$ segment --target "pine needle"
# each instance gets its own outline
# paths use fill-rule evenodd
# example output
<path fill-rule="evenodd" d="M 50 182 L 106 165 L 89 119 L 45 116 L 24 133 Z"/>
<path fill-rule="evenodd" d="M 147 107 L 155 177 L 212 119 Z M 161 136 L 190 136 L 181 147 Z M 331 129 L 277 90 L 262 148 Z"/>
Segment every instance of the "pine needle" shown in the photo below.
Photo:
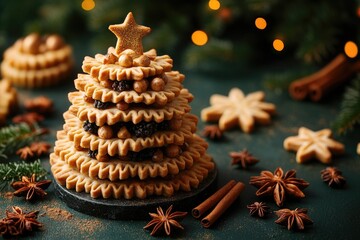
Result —
<path fill-rule="evenodd" d="M 2 190 L 10 183 L 14 181 L 18 181 L 21 180 L 22 176 L 26 176 L 31 177 L 32 174 L 36 174 L 37 181 L 38 180 L 44 179 L 47 174 L 48 174 L 46 170 L 42 167 L 40 160 L 39 159 L 35 161 L 30 163 L 24 162 L 17 163 L 15 162 L 5 163 L 1 163 L 0 166 L 0 190 Z"/>
<path fill-rule="evenodd" d="M 20 148 L 25 146 L 31 142 L 36 140 L 39 136 L 45 133 L 44 129 L 41 129 L 35 126 L 35 129 L 31 128 L 28 124 L 24 123 L 13 125 L 4 127 L 0 129 L 0 159 L 7 159 L 9 155 L 13 154 Z"/>
<path fill-rule="evenodd" d="M 348 130 L 352 130 L 354 126 L 360 122 L 360 75 L 354 79 L 350 87 L 346 89 L 341 106 L 341 110 L 332 127 L 340 134 L 345 134 Z"/>

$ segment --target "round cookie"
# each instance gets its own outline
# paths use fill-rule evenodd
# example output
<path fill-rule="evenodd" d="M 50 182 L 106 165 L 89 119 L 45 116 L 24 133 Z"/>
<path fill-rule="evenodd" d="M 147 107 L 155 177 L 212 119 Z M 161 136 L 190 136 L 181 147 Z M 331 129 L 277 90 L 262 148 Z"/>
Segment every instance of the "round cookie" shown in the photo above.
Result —
<path fill-rule="evenodd" d="M 30 88 L 37 88 L 53 86 L 59 83 L 70 74 L 73 66 L 72 50 L 70 46 L 64 43 L 63 39 L 57 34 L 43 36 L 33 33 L 17 41 L 4 52 L 3 62 L 1 64 L 1 70 L 3 77 L 9 79 L 15 86 Z"/>

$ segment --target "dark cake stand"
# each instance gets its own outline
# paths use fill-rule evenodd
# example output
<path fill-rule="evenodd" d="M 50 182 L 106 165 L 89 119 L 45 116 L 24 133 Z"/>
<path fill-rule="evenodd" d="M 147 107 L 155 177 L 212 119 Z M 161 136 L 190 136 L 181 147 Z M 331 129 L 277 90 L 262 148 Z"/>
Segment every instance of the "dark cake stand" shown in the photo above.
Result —
<path fill-rule="evenodd" d="M 165 210 L 166 210 L 168 206 L 173 205 L 176 211 L 189 211 L 212 193 L 215 189 L 217 174 L 216 166 L 215 169 L 209 173 L 206 179 L 200 184 L 198 188 L 193 190 L 190 192 L 177 192 L 173 197 L 151 197 L 144 199 L 94 199 L 89 194 L 82 192 L 79 193 L 73 190 L 67 189 L 54 181 L 54 187 L 59 198 L 71 208 L 82 213 L 102 218 L 127 220 L 144 219 L 149 218 L 148 212 L 156 212 L 156 208 L 160 206 Z"/>

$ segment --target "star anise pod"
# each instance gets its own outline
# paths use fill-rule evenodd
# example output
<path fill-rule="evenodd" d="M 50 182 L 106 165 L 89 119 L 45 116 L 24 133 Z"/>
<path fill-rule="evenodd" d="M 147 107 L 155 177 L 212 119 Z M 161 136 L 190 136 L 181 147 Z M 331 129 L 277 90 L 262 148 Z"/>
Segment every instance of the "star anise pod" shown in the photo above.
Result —
<path fill-rule="evenodd" d="M 40 96 L 32 99 L 28 99 L 24 101 L 24 105 L 25 109 L 29 112 L 35 112 L 41 114 L 47 115 L 53 112 L 53 101 L 49 98 L 45 96 Z"/>
<path fill-rule="evenodd" d="M 230 152 L 229 154 L 232 159 L 231 165 L 238 165 L 245 169 L 249 166 L 253 165 L 259 162 L 259 160 L 250 154 L 247 149 L 245 149 L 239 152 Z"/>
<path fill-rule="evenodd" d="M 269 213 L 269 208 L 265 203 L 261 202 L 254 202 L 253 204 L 247 205 L 248 210 L 249 208 L 250 214 L 252 216 L 256 215 L 262 218 L 267 214 Z"/>
<path fill-rule="evenodd" d="M 171 213 L 173 207 L 172 205 L 166 210 L 165 215 L 162 208 L 160 207 L 157 208 L 157 214 L 155 213 L 149 213 L 149 215 L 153 218 L 145 227 L 144 225 L 144 229 L 147 229 L 152 228 L 152 232 L 149 234 L 153 236 L 157 234 L 161 229 L 164 230 L 167 235 L 171 235 L 171 226 L 173 226 L 177 228 L 184 229 L 182 225 L 177 221 L 180 220 L 187 215 L 187 212 L 182 212 L 178 211 Z"/>
<path fill-rule="evenodd" d="M 13 123 L 19 123 L 24 122 L 30 125 L 31 126 L 38 122 L 43 121 L 45 117 L 35 112 L 30 112 L 28 113 L 27 113 L 15 116 L 12 120 Z"/>
<path fill-rule="evenodd" d="M 8 237 L 11 236 L 16 236 L 20 235 L 20 233 L 18 229 L 16 227 L 14 223 L 11 219 L 5 218 L 1 220 L 0 221 L 0 236 Z"/>
<path fill-rule="evenodd" d="M 327 182 L 330 187 L 339 187 L 343 186 L 346 182 L 345 178 L 342 176 L 342 172 L 335 167 L 327 167 L 321 171 L 321 176 L 324 182 Z"/>
<path fill-rule="evenodd" d="M 30 145 L 30 147 L 31 151 L 36 154 L 37 157 L 42 156 L 40 155 L 46 154 L 48 153 L 50 148 L 51 148 L 51 145 L 49 143 L 45 142 L 35 142 Z"/>
<path fill-rule="evenodd" d="M 34 158 L 34 153 L 30 147 L 28 146 L 21 148 L 17 150 L 16 154 L 20 156 L 21 159 L 28 160 Z"/>
<path fill-rule="evenodd" d="M 296 208 L 295 210 L 285 209 L 281 209 L 277 211 L 275 211 L 276 215 L 279 217 L 275 222 L 275 223 L 286 226 L 288 230 L 295 229 L 302 230 L 306 227 L 304 226 L 307 225 L 313 224 L 313 222 L 309 217 L 307 214 L 307 209 L 301 208 Z"/>
<path fill-rule="evenodd" d="M 39 229 L 43 226 L 43 224 L 37 221 L 38 211 L 34 211 L 26 213 L 21 208 L 17 206 L 13 206 L 12 208 L 12 212 L 6 211 L 6 215 L 7 219 L 13 221 L 13 223 L 16 228 L 20 234 L 24 234 L 26 232 L 30 232 L 34 230 Z"/>
<path fill-rule="evenodd" d="M 259 176 L 252 176 L 250 179 L 250 184 L 255 186 L 259 188 L 256 193 L 258 197 L 269 195 L 273 195 L 275 201 L 278 206 L 282 206 L 286 195 L 290 195 L 299 198 L 305 197 L 305 194 L 301 191 L 309 185 L 309 183 L 302 179 L 296 178 L 296 171 L 294 170 L 287 171 L 284 176 L 283 168 L 278 167 L 274 172 L 274 174 L 269 171 L 262 171 Z"/>
<path fill-rule="evenodd" d="M 202 135 L 207 138 L 214 140 L 219 140 L 223 137 L 223 133 L 221 129 L 220 129 L 218 125 L 207 125 L 209 126 L 205 126 L 202 132 Z"/>
<path fill-rule="evenodd" d="M 48 188 L 52 181 L 50 180 L 44 180 L 37 182 L 36 181 L 36 177 L 34 173 L 29 179 L 27 176 L 23 176 L 21 181 L 18 181 L 11 183 L 11 187 L 13 187 L 16 191 L 12 194 L 19 197 L 21 196 L 25 196 L 27 200 L 31 200 L 37 197 L 43 198 L 47 193 L 44 190 Z"/>

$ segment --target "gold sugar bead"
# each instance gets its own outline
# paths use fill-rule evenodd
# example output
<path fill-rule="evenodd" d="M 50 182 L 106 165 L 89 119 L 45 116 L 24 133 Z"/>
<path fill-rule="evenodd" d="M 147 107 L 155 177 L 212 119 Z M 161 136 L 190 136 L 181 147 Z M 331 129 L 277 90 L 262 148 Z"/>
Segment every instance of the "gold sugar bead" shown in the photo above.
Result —
<path fill-rule="evenodd" d="M 161 78 L 157 77 L 153 79 L 152 78 L 151 85 L 151 89 L 155 91 L 163 91 L 165 87 L 165 81 Z"/>
<path fill-rule="evenodd" d="M 150 61 L 149 57 L 145 55 L 141 55 L 141 56 L 135 59 L 134 60 L 135 66 L 140 66 L 147 67 L 149 66 L 151 61 Z"/>
<path fill-rule="evenodd" d="M 174 118 L 170 120 L 169 125 L 172 130 L 177 130 L 181 128 L 182 124 L 182 119 L 174 119 Z"/>
<path fill-rule="evenodd" d="M 129 104 L 123 101 L 120 102 L 116 104 L 116 108 L 123 111 L 128 109 L 129 108 Z"/>
<path fill-rule="evenodd" d="M 101 127 L 98 130 L 98 136 L 103 139 L 109 139 L 113 137 L 113 131 L 111 127 L 106 125 Z"/>
<path fill-rule="evenodd" d="M 47 37 L 45 43 L 47 50 L 52 50 L 50 51 L 56 50 L 61 48 L 64 44 L 63 39 L 58 35 L 54 34 Z"/>
<path fill-rule="evenodd" d="M 105 88 L 112 88 L 113 81 L 109 80 L 102 80 L 101 82 L 100 80 L 100 85 Z"/>
<path fill-rule="evenodd" d="M 146 91 L 148 87 L 148 81 L 143 79 L 142 80 L 136 81 L 135 80 L 133 86 L 134 90 L 138 93 L 141 93 L 146 92 Z"/>
<path fill-rule="evenodd" d="M 32 33 L 24 38 L 22 45 L 22 51 L 26 53 L 32 54 L 36 54 L 39 52 L 39 48 L 41 44 L 41 39 L 40 35 L 36 33 Z"/>
<path fill-rule="evenodd" d="M 121 127 L 117 134 L 117 137 L 120 139 L 126 139 L 131 137 L 131 135 L 125 126 L 124 126 L 122 127 Z"/>
<path fill-rule="evenodd" d="M 133 60 L 131 56 L 126 54 L 122 55 L 121 55 L 118 60 L 120 66 L 125 67 L 127 68 L 132 67 L 133 63 Z"/>
<path fill-rule="evenodd" d="M 171 144 L 167 146 L 166 149 L 166 156 L 169 157 L 176 157 L 180 154 L 180 150 L 179 146 L 174 144 Z"/>
<path fill-rule="evenodd" d="M 118 61 L 118 57 L 112 53 L 107 53 L 104 58 L 103 60 L 103 64 L 113 64 Z"/>
<path fill-rule="evenodd" d="M 162 155 L 164 155 L 162 151 L 161 150 L 157 150 L 154 154 L 152 158 L 152 159 L 154 162 L 158 162 L 162 161 L 164 156 Z"/>

